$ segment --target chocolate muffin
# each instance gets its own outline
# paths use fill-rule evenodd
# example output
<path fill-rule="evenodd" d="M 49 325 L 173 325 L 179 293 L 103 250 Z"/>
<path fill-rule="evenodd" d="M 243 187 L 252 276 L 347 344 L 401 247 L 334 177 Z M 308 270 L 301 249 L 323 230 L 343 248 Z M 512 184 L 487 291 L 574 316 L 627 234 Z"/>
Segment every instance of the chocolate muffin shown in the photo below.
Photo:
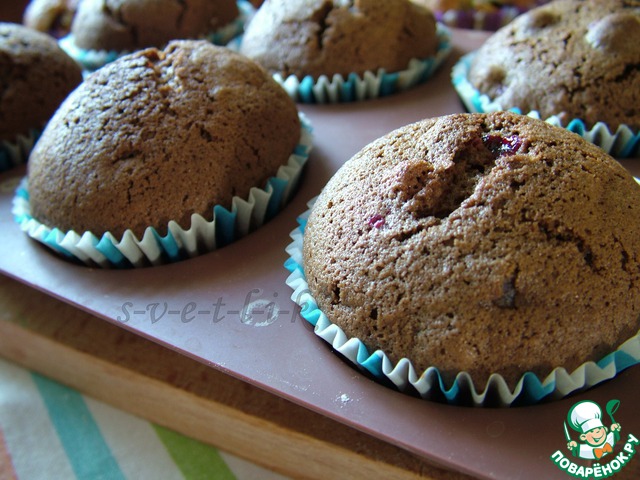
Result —
<path fill-rule="evenodd" d="M 50 34 L 58 38 L 68 34 L 70 32 L 71 24 L 76 12 L 79 0 L 31 0 L 24 11 L 23 20 L 24 25 L 39 31 Z"/>
<path fill-rule="evenodd" d="M 74 61 L 63 52 L 52 37 L 21 25 L 9 23 L 0 23 L 0 84 L 2 91 L 0 102 L 0 141 L 15 142 L 18 135 L 26 135 L 32 129 L 41 129 L 50 118 L 63 100 L 82 80 L 81 70 Z"/>
<path fill-rule="evenodd" d="M 259 187 L 286 162 L 300 139 L 300 122 L 295 105 L 277 83 L 258 65 L 236 53 L 203 40 L 171 41 L 165 50 L 147 49 L 123 57 L 90 75 L 62 106 L 44 131 L 31 156 L 28 174 L 31 215 L 40 222 L 63 231 L 91 232 L 99 238 L 106 231 L 119 239 L 128 228 L 140 239 L 148 226 L 165 235 L 170 220 L 188 230 L 193 215 L 198 214 L 210 222 L 215 204 L 230 208 L 234 195 L 245 199 L 252 187 Z"/>
<path fill-rule="evenodd" d="M 435 365 L 449 386 L 458 372 L 468 371 L 480 392 L 493 372 L 502 375 L 512 388 L 524 372 L 532 371 L 542 379 L 558 366 L 571 371 L 588 360 L 600 360 L 640 329 L 640 223 L 640 187 L 619 163 L 579 136 L 539 120 L 506 112 L 487 114 L 459 114 L 426 120 L 400 128 L 365 147 L 334 175 L 314 205 L 304 232 L 303 265 L 311 294 L 330 321 L 343 329 L 347 336 L 359 338 L 372 352 L 381 348 L 393 362 L 408 357 L 419 374 Z"/>
<path fill-rule="evenodd" d="M 524 114 L 536 109 L 544 119 L 556 114 L 565 123 L 574 118 L 582 119 L 590 129 L 596 122 L 603 122 L 614 132 L 622 123 L 637 131 L 640 127 L 640 110 L 635 107 L 640 101 L 640 2 L 635 0 L 559 0 L 523 14 L 491 37 L 478 49 L 470 65 L 468 79 L 474 87 L 506 109 L 518 107 Z"/>
<path fill-rule="evenodd" d="M 240 47 L 241 52 L 259 63 L 272 73 L 278 73 L 285 77 L 293 74 L 299 78 L 310 76 L 316 79 L 322 75 L 340 74 L 346 76 L 352 72 L 361 75 L 366 71 L 376 71 L 381 68 L 391 72 L 405 69 L 412 58 L 424 59 L 435 54 L 437 46 L 435 19 L 430 11 L 407 0 L 389 0 L 382 2 L 375 0 L 342 1 L 338 0 L 266 0 L 245 30 Z"/>
<path fill-rule="evenodd" d="M 133 51 L 148 47 L 162 47 L 172 39 L 193 39 L 200 38 L 233 21 L 239 14 L 235 0 L 83 0 L 79 6 L 71 27 L 71 31 L 75 46 L 81 49 L 94 50 Z"/>

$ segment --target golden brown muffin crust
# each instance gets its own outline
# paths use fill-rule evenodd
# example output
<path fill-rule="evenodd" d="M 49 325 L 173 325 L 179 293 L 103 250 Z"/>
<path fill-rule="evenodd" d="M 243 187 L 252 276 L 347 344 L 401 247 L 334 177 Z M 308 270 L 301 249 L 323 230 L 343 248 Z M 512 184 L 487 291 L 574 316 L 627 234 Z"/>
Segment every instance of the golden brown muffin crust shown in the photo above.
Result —
<path fill-rule="evenodd" d="M 234 20 L 239 15 L 236 0 L 83 0 L 79 6 L 71 27 L 75 43 L 79 48 L 98 50 L 132 51 L 148 47 L 162 48 L 168 41 L 176 39 L 195 39 L 211 33 Z"/>
<path fill-rule="evenodd" d="M 640 0 L 560 0 L 527 12 L 497 32 L 482 45 L 475 56 L 469 74 L 469 80 L 478 90 L 496 101 L 505 109 L 518 107 L 525 113 L 536 109 L 544 119 L 557 114 L 564 121 L 579 117 L 590 127 L 600 120 L 615 131 L 622 122 L 636 130 L 640 129 L 640 58 Z"/>
<path fill-rule="evenodd" d="M 41 129 L 65 98 L 82 80 L 81 68 L 60 49 L 52 37 L 20 25 L 0 22 L 0 140 L 14 141 L 18 134 L 26 135 L 32 128 Z"/>
<path fill-rule="evenodd" d="M 77 9 L 79 0 L 31 0 L 25 9 L 23 17 L 23 24 L 28 27 L 47 33 L 61 37 L 69 33 L 72 21 Z"/>
<path fill-rule="evenodd" d="M 107 230 L 119 238 L 128 227 L 140 238 L 146 227 L 153 226 L 164 235 L 169 220 L 176 220 L 184 229 L 189 227 L 192 214 L 196 213 L 211 221 L 213 205 L 219 204 L 230 208 L 233 195 L 246 198 L 251 187 L 259 187 L 285 163 L 300 139 L 300 126 L 296 107 L 283 90 L 261 67 L 236 53 L 205 41 L 174 41 L 163 51 L 149 49 L 123 57 L 90 76 L 63 105 L 43 133 L 32 154 L 29 166 L 29 190 L 32 215 L 44 224 L 64 230 L 90 231 L 99 236 Z"/>
<path fill-rule="evenodd" d="M 638 331 L 640 324 L 640 187 L 623 167 L 577 135 L 530 118 L 508 113 L 485 114 L 461 114 L 419 122 L 402 128 L 370 144 L 343 166 L 327 185 L 314 206 L 304 234 L 304 267 L 311 293 L 330 320 L 340 326 L 348 336 L 360 338 L 372 352 L 380 347 L 394 362 L 407 356 L 419 372 L 432 365 L 438 367 L 448 383 L 460 371 L 468 371 L 480 389 L 493 371 L 502 374 L 512 385 L 527 370 L 544 377 L 557 365 L 571 370 L 588 360 L 598 360 Z"/>
<path fill-rule="evenodd" d="M 266 0 L 245 30 L 240 52 L 257 61 L 272 73 L 280 73 L 284 76 L 295 75 L 302 78 L 308 74 L 315 78 L 323 74 L 330 75 L 337 73 L 345 76 L 352 72 L 362 74 L 366 71 L 377 71 L 380 67 L 392 72 L 405 69 L 412 58 L 426 58 L 436 53 L 437 41 L 435 30 L 435 20 L 431 12 L 407 0 L 361 0 L 349 1 L 327 0 Z"/>

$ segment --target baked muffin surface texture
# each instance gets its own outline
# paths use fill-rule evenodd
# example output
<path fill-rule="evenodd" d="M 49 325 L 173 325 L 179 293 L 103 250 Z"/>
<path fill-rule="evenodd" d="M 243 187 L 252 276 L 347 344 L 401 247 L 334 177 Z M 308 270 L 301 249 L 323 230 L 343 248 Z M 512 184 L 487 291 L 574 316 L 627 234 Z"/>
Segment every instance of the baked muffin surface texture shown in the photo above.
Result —
<path fill-rule="evenodd" d="M 33 128 L 42 128 L 65 98 L 82 80 L 81 71 L 77 64 L 60 49 L 52 37 L 21 25 L 9 23 L 0 23 L 0 78 L 1 98 L 0 105 L 0 140 L 15 141 L 16 135 L 23 135 Z"/>
<path fill-rule="evenodd" d="M 130 228 L 139 239 L 146 228 L 153 226 L 163 235 L 170 220 L 188 229 L 192 214 L 199 214 L 210 221 L 214 204 L 230 208 L 233 195 L 245 198 L 252 187 L 260 186 L 286 162 L 300 138 L 300 123 L 295 105 L 265 71 L 253 62 L 227 49 L 202 41 L 172 41 L 164 51 L 149 49 L 125 56 L 91 75 L 62 106 L 43 133 L 32 155 L 29 167 L 29 191 L 32 215 L 41 222 L 64 231 L 91 232 L 98 236 L 107 231 L 118 237 Z"/>
<path fill-rule="evenodd" d="M 26 26 L 59 38 L 69 33 L 72 21 L 77 9 L 79 0 L 31 0 L 26 7 L 23 16 L 23 24 Z"/>
<path fill-rule="evenodd" d="M 511 386 L 528 370 L 543 378 L 559 365 L 570 371 L 588 360 L 599 360 L 640 329 L 640 237 L 637 216 L 640 211 L 640 188 L 626 170 L 599 149 L 571 133 L 528 117 L 502 112 L 490 114 L 462 114 L 419 122 L 399 129 L 365 147 L 332 178 L 314 205 L 304 233 L 303 264 L 310 290 L 320 309 L 350 337 L 360 338 L 371 352 L 381 348 L 393 362 L 407 357 L 419 373 L 435 365 L 449 385 L 460 371 L 468 371 L 479 389 L 492 373 L 500 373 Z"/>
<path fill-rule="evenodd" d="M 235 0 L 83 0 L 79 5 L 71 26 L 71 32 L 76 46 L 82 49 L 99 50 L 132 51 L 148 47 L 162 48 L 168 41 L 176 39 L 195 39 L 212 32 L 235 19 L 239 12 Z"/>
<path fill-rule="evenodd" d="M 383 2 L 372 0 L 341 1 L 337 0 L 266 0 L 247 27 L 243 37 L 240 51 L 261 64 L 272 73 L 279 73 L 285 77 L 292 75 L 302 78 L 308 75 L 314 78 L 324 75 L 340 74 L 345 76 L 353 72 L 361 75 L 366 71 L 376 71 L 381 67 L 390 72 L 405 69 L 412 58 L 426 58 L 436 53 L 437 43 L 434 15 L 429 11 L 407 0 L 387 0 Z"/>
<path fill-rule="evenodd" d="M 490 37 L 475 54 L 469 72 L 469 81 L 481 92 L 497 102 L 505 109 L 519 107 L 524 114 L 535 109 L 544 119 L 557 114 L 564 122 L 578 117 L 590 128 L 597 122 L 605 122 L 613 132 L 623 123 L 637 131 L 640 127 L 640 110 L 636 108 L 640 100 L 640 3 L 636 0 L 559 0 L 525 13 Z"/>

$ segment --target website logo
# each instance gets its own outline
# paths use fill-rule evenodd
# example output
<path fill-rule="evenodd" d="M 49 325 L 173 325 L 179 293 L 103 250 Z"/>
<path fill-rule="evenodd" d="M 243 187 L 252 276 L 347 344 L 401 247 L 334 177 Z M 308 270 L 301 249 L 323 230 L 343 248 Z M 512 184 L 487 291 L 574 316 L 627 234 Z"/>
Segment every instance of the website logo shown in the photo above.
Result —
<path fill-rule="evenodd" d="M 573 405 L 569 411 L 564 426 L 564 433 L 568 452 L 567 456 L 559 449 L 549 457 L 559 469 L 576 478 L 591 479 L 597 479 L 610 477 L 626 466 L 635 454 L 639 439 L 630 433 L 623 439 L 621 423 L 617 422 L 614 417 L 620 405 L 620 401 L 612 399 L 605 406 L 606 418 L 599 404 L 588 400 L 581 401 Z M 569 456 L 579 459 L 576 463 Z"/>

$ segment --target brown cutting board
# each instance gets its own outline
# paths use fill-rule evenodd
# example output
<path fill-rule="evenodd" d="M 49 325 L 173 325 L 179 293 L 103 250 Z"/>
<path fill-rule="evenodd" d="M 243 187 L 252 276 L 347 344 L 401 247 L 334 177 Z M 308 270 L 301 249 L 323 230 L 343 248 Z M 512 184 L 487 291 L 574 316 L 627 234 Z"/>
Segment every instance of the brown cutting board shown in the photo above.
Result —
<path fill-rule="evenodd" d="M 448 472 L 427 463 L 419 457 L 264 391 L 115 326 L 0 274 L 0 355 L 28 368 L 38 371 L 87 394 L 156 423 L 167 427 L 284 474 L 299 478 L 360 478 L 411 479 L 420 477 L 443 479 L 465 478 L 460 474 Z"/>

